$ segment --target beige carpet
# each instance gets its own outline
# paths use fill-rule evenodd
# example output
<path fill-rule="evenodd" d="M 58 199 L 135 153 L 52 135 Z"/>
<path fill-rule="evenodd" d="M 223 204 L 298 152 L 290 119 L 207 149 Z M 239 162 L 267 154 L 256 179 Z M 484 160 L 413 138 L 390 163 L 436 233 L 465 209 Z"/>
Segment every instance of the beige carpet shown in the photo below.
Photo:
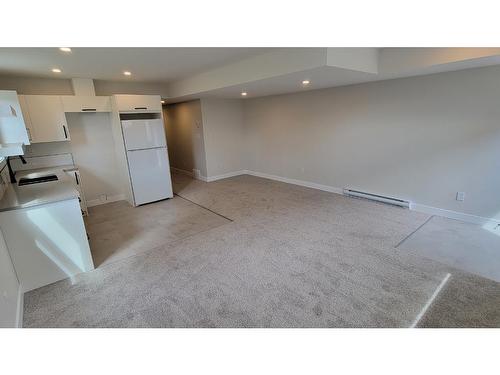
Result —
<path fill-rule="evenodd" d="M 459 269 L 500 282 L 500 226 L 490 225 L 481 225 L 466 223 L 459 221 L 435 216 L 399 245 L 400 250 L 413 251 L 419 255 L 427 257 Z"/>
<path fill-rule="evenodd" d="M 24 325 L 28 327 L 407 327 L 416 323 L 420 326 L 500 326 L 500 285 L 496 282 L 459 271 L 443 264 L 394 247 L 426 221 L 428 216 L 403 209 L 249 176 L 241 176 L 206 184 L 177 174 L 174 178 L 174 191 L 181 196 L 174 199 L 206 207 L 206 217 L 198 232 L 193 224 L 188 236 L 166 237 L 167 242 L 152 249 L 135 252 L 135 256 L 117 260 L 88 273 L 79 275 L 73 285 L 67 280 L 32 291 L 25 296 Z M 423 310 L 448 272 L 451 276 L 427 311 Z M 222 223 L 214 212 L 235 221 Z M 151 227 L 145 226 L 133 236 L 142 236 Z M 167 220 L 167 224 L 160 224 L 167 232 L 174 221 Z M 165 203 L 144 206 L 144 215 L 156 205 Z M 99 241 L 99 232 L 96 228 L 93 241 Z M 140 210 L 134 209 L 129 215 L 141 215 Z"/>
<path fill-rule="evenodd" d="M 152 204 L 135 207 L 131 206 L 125 201 L 121 201 L 91 208 L 91 215 L 86 218 L 86 226 L 95 266 L 100 266 L 123 259 L 190 236 L 230 222 L 230 220 L 224 218 L 185 200 L 175 196 L 174 199 L 166 200 Z"/>

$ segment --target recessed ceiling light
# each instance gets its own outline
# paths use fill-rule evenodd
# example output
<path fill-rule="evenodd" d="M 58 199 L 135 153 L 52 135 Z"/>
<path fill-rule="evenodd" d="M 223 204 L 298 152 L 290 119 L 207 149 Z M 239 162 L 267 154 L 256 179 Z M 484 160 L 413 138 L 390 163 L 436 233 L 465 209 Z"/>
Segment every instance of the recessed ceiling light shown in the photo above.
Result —
<path fill-rule="evenodd" d="M 62 72 L 61 69 L 57 68 L 54 68 L 53 67 L 52 72 L 57 73 L 61 73 Z"/>
<path fill-rule="evenodd" d="M 161 100 L 161 103 L 164 104 L 165 104 L 165 100 Z"/>
<path fill-rule="evenodd" d="M 60 47 L 59 49 L 64 52 L 71 52 L 71 48 L 67 47 Z"/>
<path fill-rule="evenodd" d="M 127 76 L 130 76 L 131 74 L 131 72 L 129 71 L 124 71 L 123 74 Z"/>
<path fill-rule="evenodd" d="M 247 92 L 243 92 L 242 91 L 241 96 L 247 96 Z"/>
<path fill-rule="evenodd" d="M 310 81 L 308 80 L 303 80 L 302 83 L 302 85 L 306 86 L 310 84 Z"/>

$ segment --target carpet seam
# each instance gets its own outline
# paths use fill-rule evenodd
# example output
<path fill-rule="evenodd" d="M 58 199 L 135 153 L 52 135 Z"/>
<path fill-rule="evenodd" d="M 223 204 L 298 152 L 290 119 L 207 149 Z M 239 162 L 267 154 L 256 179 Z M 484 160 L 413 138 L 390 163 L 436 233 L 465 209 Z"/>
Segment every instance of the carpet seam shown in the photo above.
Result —
<path fill-rule="evenodd" d="M 431 215 L 426 221 L 413 231 L 401 240 L 395 247 L 396 248 L 397 248 L 402 244 L 409 238 L 419 230 L 431 220 L 435 215 Z"/>
<path fill-rule="evenodd" d="M 177 193 L 174 193 L 174 195 L 179 197 L 189 202 L 198 206 L 215 214 L 223 218 L 232 222 L 234 222 L 234 220 L 227 217 L 211 209 L 197 203 L 189 199 L 182 196 Z"/>

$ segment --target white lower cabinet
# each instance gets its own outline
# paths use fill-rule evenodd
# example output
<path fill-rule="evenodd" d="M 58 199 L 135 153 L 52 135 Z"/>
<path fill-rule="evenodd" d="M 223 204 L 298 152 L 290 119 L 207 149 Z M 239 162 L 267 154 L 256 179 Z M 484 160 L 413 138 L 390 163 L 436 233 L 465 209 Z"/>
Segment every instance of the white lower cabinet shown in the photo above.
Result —
<path fill-rule="evenodd" d="M 10 256 L 1 231 L 0 232 L 0 328 L 10 328 L 18 326 L 20 322 L 17 321 L 19 314 L 18 308 L 20 307 L 18 302 L 19 294 L 18 292 L 19 288 L 19 283 L 11 261 Z"/>
<path fill-rule="evenodd" d="M 64 172 L 69 176 L 70 176 L 73 182 L 76 189 L 78 190 L 79 194 L 79 200 L 80 206 L 82 213 L 83 216 L 88 216 L 88 209 L 87 204 L 83 190 L 83 185 L 80 173 L 78 169 L 77 168 L 73 168 L 71 169 L 65 169 Z"/>
<path fill-rule="evenodd" d="M 70 199 L 28 208 L 0 212 L 0 229 L 4 236 L 22 291 L 25 292 L 94 269 L 93 263 L 78 199 Z"/>

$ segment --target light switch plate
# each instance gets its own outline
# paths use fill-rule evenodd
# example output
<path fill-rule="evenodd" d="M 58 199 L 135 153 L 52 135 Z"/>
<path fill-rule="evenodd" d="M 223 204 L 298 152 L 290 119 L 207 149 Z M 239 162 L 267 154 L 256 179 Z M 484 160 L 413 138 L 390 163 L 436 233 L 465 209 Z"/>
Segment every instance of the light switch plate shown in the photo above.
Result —
<path fill-rule="evenodd" d="M 456 196 L 456 200 L 459 201 L 464 201 L 465 199 L 465 192 L 457 192 Z"/>

